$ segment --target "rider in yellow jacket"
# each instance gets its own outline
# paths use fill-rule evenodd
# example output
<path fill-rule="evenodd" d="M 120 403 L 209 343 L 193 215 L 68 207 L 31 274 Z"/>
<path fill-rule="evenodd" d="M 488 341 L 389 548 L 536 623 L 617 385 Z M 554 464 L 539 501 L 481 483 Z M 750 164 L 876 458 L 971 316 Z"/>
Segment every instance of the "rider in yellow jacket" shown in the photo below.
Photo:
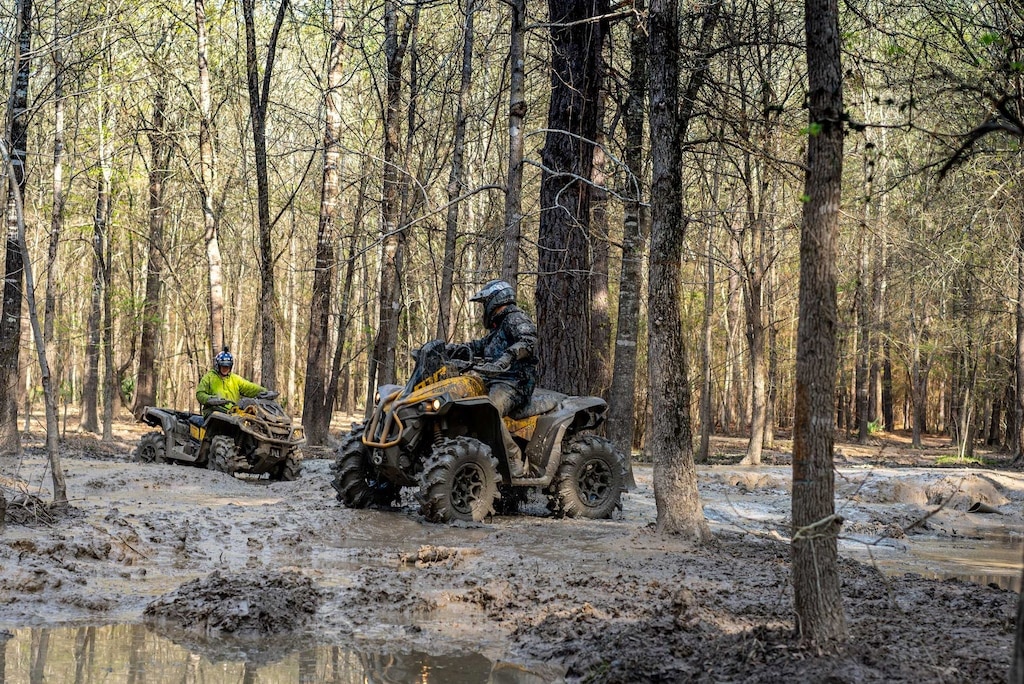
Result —
<path fill-rule="evenodd" d="M 232 405 L 237 404 L 242 397 L 254 398 L 268 392 L 264 387 L 249 381 L 236 374 L 232 374 L 233 358 L 226 348 L 214 358 L 214 367 L 201 378 L 196 393 L 196 397 L 202 408 L 203 417 L 207 417 L 215 410 L 225 410 Z"/>

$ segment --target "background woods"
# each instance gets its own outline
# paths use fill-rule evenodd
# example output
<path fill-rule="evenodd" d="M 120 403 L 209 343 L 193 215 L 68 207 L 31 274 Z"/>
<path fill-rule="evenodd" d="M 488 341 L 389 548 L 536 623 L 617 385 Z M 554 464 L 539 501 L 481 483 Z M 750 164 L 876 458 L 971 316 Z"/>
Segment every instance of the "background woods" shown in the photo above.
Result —
<path fill-rule="evenodd" d="M 672 21 L 651 27 L 646 5 L 586 1 L 516 2 L 207 2 L 184 8 L 155 2 L 20 2 L 0 15 L 7 113 L 5 164 L 24 200 L 25 253 L 34 272 L 57 409 L 75 408 L 83 429 L 107 435 L 116 410 L 155 404 L 195 410 L 193 388 L 217 347 L 230 346 L 242 374 L 279 390 L 314 442 L 326 443 L 332 413 L 361 411 L 376 384 L 405 376 L 409 350 L 438 335 L 463 340 L 481 332 L 466 296 L 496 274 L 514 279 L 522 305 L 540 322 L 543 382 L 571 392 L 600 392 L 612 398 L 611 436 L 625 447 L 717 432 L 749 435 L 751 464 L 793 427 L 797 381 L 799 245 L 808 139 L 823 133 L 808 117 L 803 8 L 774 0 L 661 3 L 651 11 Z M 836 385 L 829 411 L 840 428 L 864 441 L 876 429 L 948 433 L 966 455 L 979 439 L 1020 452 L 1024 399 L 1017 390 L 1024 328 L 1020 140 L 1024 133 L 1019 73 L 1024 21 L 1007 2 L 872 2 L 839 16 L 843 70 L 842 193 L 836 238 Z M 40 366 L 35 359 L 12 198 L 8 203 L 0 406 L 0 448 L 12 453 L 42 404 Z M 666 29 L 680 47 L 648 65 L 648 44 L 663 46 Z M 667 78 L 679 94 L 668 111 L 656 111 Z M 667 410 L 681 412 L 679 429 L 649 421 Z M 678 208 L 664 214 L 666 192 Z"/>

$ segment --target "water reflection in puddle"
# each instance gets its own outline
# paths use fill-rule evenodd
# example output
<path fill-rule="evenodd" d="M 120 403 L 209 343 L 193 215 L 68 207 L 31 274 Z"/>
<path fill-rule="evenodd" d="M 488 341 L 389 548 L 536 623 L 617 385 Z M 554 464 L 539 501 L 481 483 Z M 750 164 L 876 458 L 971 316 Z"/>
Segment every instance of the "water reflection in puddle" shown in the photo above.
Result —
<path fill-rule="evenodd" d="M 914 573 L 926 578 L 940 580 L 957 579 L 982 585 L 993 585 L 1020 593 L 1022 584 L 1022 544 L 1020 536 L 994 535 L 984 539 L 957 538 L 929 539 L 912 539 L 906 541 L 907 552 L 892 556 L 877 548 L 870 554 L 870 561 L 865 548 L 854 544 L 849 547 L 854 556 L 866 562 L 872 562 L 883 572 L 889 575 L 901 575 L 905 573 Z"/>
<path fill-rule="evenodd" d="M 344 646 L 313 645 L 286 653 L 276 654 L 263 650 L 251 657 L 239 656 L 233 660 L 214 660 L 192 652 L 150 631 L 143 624 L 78 627 L 44 628 L 24 628 L 0 634 L 0 684 L 38 684 L 54 682 L 84 684 L 104 683 L 159 684 L 166 682 L 214 684 L 299 683 L 303 684 L 440 683 L 544 684 L 559 680 L 557 671 L 529 670 L 514 664 L 493 662 L 478 653 L 436 656 L 420 652 L 392 653 L 372 652 Z"/>

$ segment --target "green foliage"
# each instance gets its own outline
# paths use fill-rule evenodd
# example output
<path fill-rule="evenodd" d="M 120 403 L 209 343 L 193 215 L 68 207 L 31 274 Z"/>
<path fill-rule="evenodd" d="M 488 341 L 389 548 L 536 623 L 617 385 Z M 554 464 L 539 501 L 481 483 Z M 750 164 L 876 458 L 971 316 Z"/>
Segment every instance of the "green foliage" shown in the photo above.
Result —
<path fill-rule="evenodd" d="M 816 122 L 812 122 L 806 127 L 800 130 L 801 135 L 816 136 L 820 134 L 823 129 L 823 124 Z"/>
<path fill-rule="evenodd" d="M 935 460 L 935 465 L 940 466 L 965 465 L 975 465 L 987 467 L 997 464 L 993 461 L 984 457 L 974 456 L 967 457 L 954 454 L 941 456 Z"/>

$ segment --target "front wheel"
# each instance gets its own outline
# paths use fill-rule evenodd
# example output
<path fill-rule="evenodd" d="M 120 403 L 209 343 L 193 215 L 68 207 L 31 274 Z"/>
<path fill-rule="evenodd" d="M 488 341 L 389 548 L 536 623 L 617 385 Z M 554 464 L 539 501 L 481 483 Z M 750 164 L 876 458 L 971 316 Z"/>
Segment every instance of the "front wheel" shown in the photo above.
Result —
<path fill-rule="evenodd" d="M 137 448 L 134 455 L 134 460 L 145 463 L 163 463 L 166 459 L 166 439 L 164 433 L 150 432 L 141 437 Z"/>
<path fill-rule="evenodd" d="M 370 461 L 370 450 L 361 442 L 364 427 L 360 425 L 355 427 L 346 435 L 338 449 L 335 464 L 336 474 L 331 484 L 337 493 L 337 498 L 346 508 L 361 509 L 371 506 L 387 508 L 399 500 L 400 487 L 394 483 L 381 477 Z"/>
<path fill-rule="evenodd" d="M 237 472 L 246 468 L 248 464 L 240 454 L 234 440 L 226 435 L 219 435 L 212 438 L 210 445 L 210 452 L 207 465 L 208 468 L 222 472 L 232 476 Z"/>
<path fill-rule="evenodd" d="M 457 520 L 478 522 L 494 513 L 495 500 L 498 495 L 498 483 L 497 460 L 492 456 L 490 447 L 476 439 L 465 437 L 441 440 L 427 460 L 420 475 L 420 488 L 421 512 L 430 522 L 446 522 Z"/>
<path fill-rule="evenodd" d="M 620 498 L 624 487 L 626 468 L 625 460 L 610 441 L 593 435 L 577 435 L 568 441 L 563 451 L 563 456 L 554 480 L 548 490 L 550 510 L 557 516 L 597 519 L 610 517 L 614 509 L 620 505 Z"/>
<path fill-rule="evenodd" d="M 296 457 L 294 452 L 289 454 L 281 465 L 278 474 L 278 479 L 282 481 L 293 481 L 299 478 L 301 473 L 301 461 Z"/>

